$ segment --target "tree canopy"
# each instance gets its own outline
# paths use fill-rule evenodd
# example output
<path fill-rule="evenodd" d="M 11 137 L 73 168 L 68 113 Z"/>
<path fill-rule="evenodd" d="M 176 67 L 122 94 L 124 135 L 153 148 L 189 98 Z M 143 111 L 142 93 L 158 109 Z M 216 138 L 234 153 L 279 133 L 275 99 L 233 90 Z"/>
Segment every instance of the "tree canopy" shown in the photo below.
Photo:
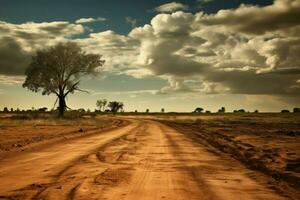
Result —
<path fill-rule="evenodd" d="M 123 109 L 124 105 L 122 102 L 113 101 L 108 103 L 108 107 L 109 107 L 111 112 L 114 114 L 115 114 Z"/>

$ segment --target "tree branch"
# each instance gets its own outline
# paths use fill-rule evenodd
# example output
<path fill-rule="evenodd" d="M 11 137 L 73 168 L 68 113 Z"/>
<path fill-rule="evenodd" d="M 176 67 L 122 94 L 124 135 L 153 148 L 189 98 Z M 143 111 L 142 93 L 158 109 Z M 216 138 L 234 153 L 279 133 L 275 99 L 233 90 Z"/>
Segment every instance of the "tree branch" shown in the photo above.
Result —
<path fill-rule="evenodd" d="M 79 81 L 76 82 L 76 83 L 72 85 L 70 89 L 64 94 L 64 97 L 66 97 L 69 93 L 75 91 L 73 90 L 77 90 L 80 89 L 75 87 L 79 84 Z"/>

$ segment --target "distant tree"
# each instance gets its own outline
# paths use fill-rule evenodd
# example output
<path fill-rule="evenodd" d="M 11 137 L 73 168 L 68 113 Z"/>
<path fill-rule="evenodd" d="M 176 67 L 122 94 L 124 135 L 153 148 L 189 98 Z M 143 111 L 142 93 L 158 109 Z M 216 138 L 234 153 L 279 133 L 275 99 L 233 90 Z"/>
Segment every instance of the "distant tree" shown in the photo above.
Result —
<path fill-rule="evenodd" d="M 200 107 L 198 107 L 193 111 L 196 113 L 202 113 L 204 109 Z"/>
<path fill-rule="evenodd" d="M 14 109 L 12 108 L 11 107 L 10 112 L 14 112 Z"/>
<path fill-rule="evenodd" d="M 164 113 L 165 111 L 164 107 L 163 109 L 162 107 L 161 112 Z"/>
<path fill-rule="evenodd" d="M 290 113 L 290 111 L 285 109 L 280 111 L 282 112 L 280 113 Z"/>
<path fill-rule="evenodd" d="M 135 110 L 135 113 L 138 113 L 138 110 Z"/>
<path fill-rule="evenodd" d="M 88 108 L 86 112 L 89 113 L 92 111 L 89 109 Z"/>
<path fill-rule="evenodd" d="M 16 112 L 19 113 L 20 111 L 19 107 L 18 109 L 17 107 Z"/>
<path fill-rule="evenodd" d="M 36 55 L 33 56 L 32 60 L 25 73 L 26 77 L 23 87 L 35 92 L 42 90 L 42 95 L 46 95 L 55 94 L 59 103 L 58 109 L 59 111 L 59 116 L 63 116 L 67 107 L 66 100 L 67 95 L 76 91 L 84 91 L 79 88 L 80 78 L 85 75 L 96 74 L 97 72 L 97 68 L 104 64 L 104 60 L 101 60 L 101 55 L 85 53 L 76 43 L 70 42 L 65 43 L 60 43 L 52 47 L 42 50 L 37 51 Z"/>
<path fill-rule="evenodd" d="M 7 113 L 8 112 L 9 112 L 8 108 L 6 107 L 4 107 L 3 112 Z"/>
<path fill-rule="evenodd" d="M 222 108 L 217 111 L 220 113 L 225 113 L 225 107 L 220 107 Z"/>
<path fill-rule="evenodd" d="M 259 111 L 257 110 L 255 110 L 254 113 L 259 113 Z"/>
<path fill-rule="evenodd" d="M 85 113 L 85 109 L 83 108 L 79 108 L 77 111 L 81 113 Z"/>
<path fill-rule="evenodd" d="M 149 113 L 149 109 L 146 109 L 146 113 Z"/>
<path fill-rule="evenodd" d="M 105 99 L 101 99 L 103 100 L 97 100 L 96 105 L 99 109 L 100 112 L 104 111 L 107 104 L 107 100 Z"/>
<path fill-rule="evenodd" d="M 111 112 L 114 114 L 116 114 L 118 112 L 123 110 L 124 104 L 121 102 L 113 101 L 108 103 L 108 107 L 109 107 Z"/>
<path fill-rule="evenodd" d="M 207 113 L 211 113 L 211 111 L 207 110 L 208 111 L 204 111 Z"/>
<path fill-rule="evenodd" d="M 238 109 L 240 110 L 235 110 L 232 112 L 237 113 L 245 113 L 246 112 L 245 109 Z"/>
<path fill-rule="evenodd" d="M 295 113 L 300 113 L 300 108 L 294 108 L 293 111 Z"/>

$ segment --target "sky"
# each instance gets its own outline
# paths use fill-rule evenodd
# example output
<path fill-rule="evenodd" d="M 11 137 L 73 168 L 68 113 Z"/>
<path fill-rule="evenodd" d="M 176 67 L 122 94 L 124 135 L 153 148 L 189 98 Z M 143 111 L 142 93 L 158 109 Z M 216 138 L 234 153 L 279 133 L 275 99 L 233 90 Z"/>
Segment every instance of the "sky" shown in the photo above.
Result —
<path fill-rule="evenodd" d="M 25 109 L 44 107 L 52 108 L 56 99 L 54 95 L 44 96 L 40 93 L 34 93 L 22 87 L 25 78 L 24 73 L 36 51 L 52 46 L 60 42 L 74 41 L 88 53 L 101 54 L 106 62 L 98 76 L 82 77 L 80 87 L 90 93 L 76 93 L 68 96 L 67 103 L 71 109 L 83 108 L 94 110 L 98 99 L 116 100 L 124 102 L 126 111 L 144 111 L 148 108 L 152 111 L 159 111 L 162 107 L 168 112 L 192 112 L 197 106 L 213 112 L 224 106 L 229 111 L 242 108 L 250 111 L 275 112 L 300 106 L 300 0 L 294 0 L 187 0 L 183 1 L 149 0 L 50 0 L 0 0 L 0 109 L 4 107 Z"/>

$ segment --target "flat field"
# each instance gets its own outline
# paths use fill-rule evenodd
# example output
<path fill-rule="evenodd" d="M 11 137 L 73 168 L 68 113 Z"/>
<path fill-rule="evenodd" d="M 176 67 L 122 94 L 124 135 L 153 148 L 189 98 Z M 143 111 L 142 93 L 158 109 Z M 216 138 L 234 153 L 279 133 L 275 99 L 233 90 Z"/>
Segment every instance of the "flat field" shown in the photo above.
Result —
<path fill-rule="evenodd" d="M 300 135 L 300 114 L 255 114 L 251 113 L 239 114 L 167 114 L 145 115 L 100 116 L 71 119 L 56 119 L 47 117 L 30 119 L 17 116 L 0 116 L 0 199 L 145 199 L 225 199 L 299 199 Z"/>

